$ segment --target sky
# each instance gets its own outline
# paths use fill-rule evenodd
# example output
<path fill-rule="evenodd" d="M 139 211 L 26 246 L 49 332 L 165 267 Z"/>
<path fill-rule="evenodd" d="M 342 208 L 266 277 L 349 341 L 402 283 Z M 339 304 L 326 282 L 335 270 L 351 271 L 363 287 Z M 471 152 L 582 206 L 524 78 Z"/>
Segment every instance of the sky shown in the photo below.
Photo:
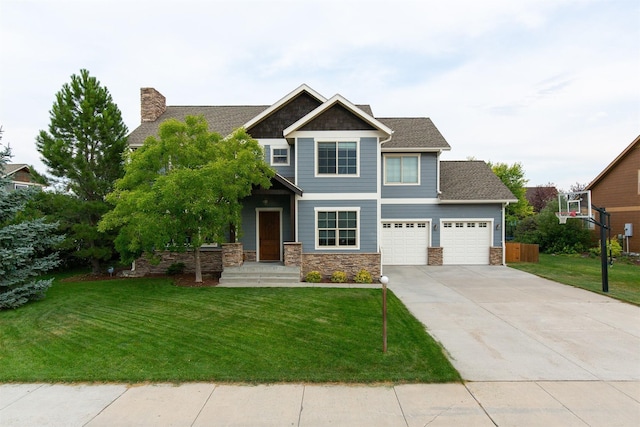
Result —
<path fill-rule="evenodd" d="M 109 90 L 131 132 L 140 124 L 140 87 L 153 87 L 166 96 L 168 105 L 270 105 L 304 83 L 327 98 L 339 93 L 354 104 L 370 104 L 376 117 L 430 117 L 452 148 L 442 160 L 476 159 L 510 164 L 521 163 L 530 187 L 552 183 L 562 190 L 591 181 L 640 134 L 640 0 L 423 0 L 419 1 L 333 0 L 229 1 L 213 0 L 0 0 L 0 124 L 4 131 L 1 143 L 11 145 L 14 163 L 27 163 L 46 173 L 34 141 L 40 130 L 47 130 L 56 93 L 84 68 Z"/>

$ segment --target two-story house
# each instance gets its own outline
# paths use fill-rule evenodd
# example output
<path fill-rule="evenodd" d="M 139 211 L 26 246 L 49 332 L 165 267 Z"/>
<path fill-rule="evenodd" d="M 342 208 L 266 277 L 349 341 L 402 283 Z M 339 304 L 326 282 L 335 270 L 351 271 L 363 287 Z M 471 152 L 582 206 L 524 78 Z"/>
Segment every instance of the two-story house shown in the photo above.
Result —
<path fill-rule="evenodd" d="M 383 265 L 504 264 L 504 207 L 517 200 L 483 161 L 442 161 L 440 157 L 450 146 L 429 118 L 377 118 L 368 105 L 355 105 L 341 95 L 326 98 L 305 84 L 271 105 L 253 106 L 167 106 L 165 97 L 153 88 L 141 88 L 142 124 L 129 135 L 129 144 L 134 149 L 142 145 L 148 136 L 157 134 L 159 124 L 169 118 L 183 119 L 188 115 L 204 115 L 212 131 L 225 135 L 242 126 L 264 147 L 266 161 L 277 171 L 270 189 L 257 189 L 243 203 L 242 234 L 239 239 L 244 261 L 283 262 L 288 265 L 300 265 L 303 275 L 312 270 L 320 270 L 325 277 L 338 270 L 353 274 L 363 267 L 378 278 Z"/>

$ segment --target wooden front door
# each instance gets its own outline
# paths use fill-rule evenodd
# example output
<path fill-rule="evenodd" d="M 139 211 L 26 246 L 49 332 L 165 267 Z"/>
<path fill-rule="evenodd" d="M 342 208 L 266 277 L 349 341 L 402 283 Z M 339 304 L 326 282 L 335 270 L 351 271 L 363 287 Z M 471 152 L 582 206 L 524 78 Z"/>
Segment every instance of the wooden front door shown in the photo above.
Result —
<path fill-rule="evenodd" d="M 280 211 L 259 211 L 259 261 L 280 261 L 280 252 L 281 248 L 280 235 Z"/>

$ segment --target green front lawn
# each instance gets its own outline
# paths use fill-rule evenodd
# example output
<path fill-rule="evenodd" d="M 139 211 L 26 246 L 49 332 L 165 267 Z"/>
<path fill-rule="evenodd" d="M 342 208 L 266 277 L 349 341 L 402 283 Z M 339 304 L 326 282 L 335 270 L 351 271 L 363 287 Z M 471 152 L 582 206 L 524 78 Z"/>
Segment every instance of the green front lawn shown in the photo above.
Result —
<path fill-rule="evenodd" d="M 510 263 L 508 266 L 562 283 L 578 287 L 592 291 L 602 293 L 601 267 L 601 259 L 585 257 L 578 255 L 558 255 L 540 254 L 539 263 Z M 609 291 L 606 295 L 640 306 L 640 266 L 627 262 L 614 262 L 613 266 L 609 266 Z"/>
<path fill-rule="evenodd" d="M 0 382 L 112 381 L 121 382 L 159 381 L 272 382 L 341 382 L 352 383 L 389 382 L 444 382 L 459 381 L 460 377 L 444 356 L 442 349 L 390 291 L 388 295 L 388 353 L 382 353 L 381 291 L 377 289 L 277 288 L 185 288 L 175 286 L 167 279 L 148 278 L 92 282 L 54 283 L 44 300 L 29 304 L 17 310 L 0 312 Z"/>

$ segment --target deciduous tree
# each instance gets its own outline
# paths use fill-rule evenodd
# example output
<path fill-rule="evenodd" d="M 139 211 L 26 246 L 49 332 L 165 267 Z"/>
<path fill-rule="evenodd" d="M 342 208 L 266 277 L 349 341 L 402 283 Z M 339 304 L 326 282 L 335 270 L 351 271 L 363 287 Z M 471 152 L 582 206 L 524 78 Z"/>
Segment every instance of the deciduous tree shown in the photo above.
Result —
<path fill-rule="evenodd" d="M 494 163 L 488 162 L 493 171 L 517 198 L 519 202 L 508 205 L 505 211 L 505 219 L 507 223 L 512 223 L 522 219 L 533 214 L 533 209 L 527 200 L 526 195 L 526 185 L 528 181 L 525 177 L 524 170 L 521 163 L 514 163 L 512 166 L 505 163 Z"/>
<path fill-rule="evenodd" d="M 100 225 L 101 230 L 120 228 L 116 246 L 124 261 L 130 261 L 144 253 L 151 255 L 160 250 L 184 251 L 193 250 L 196 269 L 196 282 L 202 282 L 200 262 L 200 246 L 206 242 L 226 242 L 230 224 L 239 230 L 241 225 L 241 200 L 251 194 L 253 186 L 269 187 L 274 171 L 265 163 L 261 146 L 241 128 L 225 138 L 208 131 L 208 125 L 203 117 L 188 116 L 183 123 L 173 119 L 164 122 L 160 125 L 158 138 L 149 137 L 140 149 L 131 154 L 124 177 L 117 182 L 114 192 L 106 198 L 115 205 L 115 209 L 104 216 Z"/>

